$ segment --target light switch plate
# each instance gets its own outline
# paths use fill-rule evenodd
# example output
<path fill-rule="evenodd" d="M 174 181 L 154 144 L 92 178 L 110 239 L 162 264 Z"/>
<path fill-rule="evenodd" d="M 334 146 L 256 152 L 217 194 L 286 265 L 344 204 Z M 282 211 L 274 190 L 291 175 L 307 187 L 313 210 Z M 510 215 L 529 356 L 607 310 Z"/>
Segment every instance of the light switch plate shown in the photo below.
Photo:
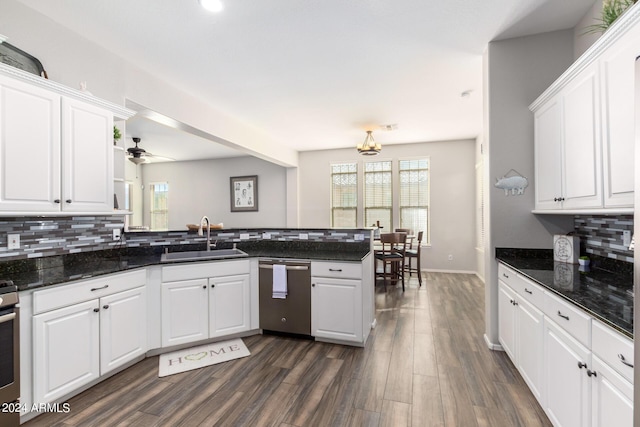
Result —
<path fill-rule="evenodd" d="M 626 247 L 630 246 L 631 242 L 631 231 L 627 230 L 624 230 L 623 233 L 623 245 Z"/>
<path fill-rule="evenodd" d="M 19 249 L 20 247 L 20 234 L 8 234 L 7 237 L 7 248 L 10 249 Z"/>

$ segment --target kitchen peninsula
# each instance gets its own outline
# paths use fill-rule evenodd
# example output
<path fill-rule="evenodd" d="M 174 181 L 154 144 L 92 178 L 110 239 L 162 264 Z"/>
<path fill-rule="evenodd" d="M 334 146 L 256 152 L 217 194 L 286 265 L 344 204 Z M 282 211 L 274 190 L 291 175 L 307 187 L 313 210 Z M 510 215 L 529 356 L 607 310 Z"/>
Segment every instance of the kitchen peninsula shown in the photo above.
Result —
<path fill-rule="evenodd" d="M 215 340 L 259 334 L 262 330 L 259 320 L 258 260 L 292 260 L 309 262 L 311 272 L 311 337 L 316 340 L 359 346 L 364 346 L 375 321 L 372 253 L 372 231 L 364 229 L 343 230 L 304 229 L 243 229 L 239 230 L 217 230 L 211 234 L 212 251 L 235 247 L 246 253 L 243 257 L 224 257 L 215 260 L 162 263 L 163 252 L 205 250 L 204 237 L 188 231 L 125 233 L 120 244 L 110 249 L 33 258 L 22 258 L 0 263 L 0 276 L 12 279 L 20 291 L 22 364 L 21 368 L 22 400 L 28 408 L 34 402 L 43 403 L 60 401 L 76 394 L 146 357 Z M 180 289 L 180 300 L 172 299 L 175 289 Z M 183 313 L 176 317 L 169 317 L 169 313 Z M 23 414 L 25 420 L 36 414 Z"/>

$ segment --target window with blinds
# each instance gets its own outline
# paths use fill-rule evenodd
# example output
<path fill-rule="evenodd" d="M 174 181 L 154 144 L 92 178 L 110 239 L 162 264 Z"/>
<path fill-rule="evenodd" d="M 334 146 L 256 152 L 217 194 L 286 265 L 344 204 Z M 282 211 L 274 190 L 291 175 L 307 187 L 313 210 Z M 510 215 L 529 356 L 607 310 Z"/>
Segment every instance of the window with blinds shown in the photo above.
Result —
<path fill-rule="evenodd" d="M 357 163 L 343 163 L 339 164 L 331 164 L 331 226 L 337 228 L 341 227 L 354 228 L 357 226 Z"/>
<path fill-rule="evenodd" d="M 379 161 L 377 162 L 365 162 L 364 168 L 364 226 L 370 226 L 379 223 L 385 232 L 391 231 L 393 222 L 392 219 L 393 206 L 392 187 L 392 161 Z"/>
<path fill-rule="evenodd" d="M 423 157 L 422 159 L 402 160 L 399 161 L 399 200 L 400 228 L 404 228 L 412 230 L 413 234 L 417 236 L 420 231 L 423 231 L 423 243 L 429 243 L 429 159 Z"/>
<path fill-rule="evenodd" d="M 162 183 L 154 183 L 150 184 L 150 204 L 151 208 L 150 215 L 150 226 L 151 230 L 168 230 L 168 202 L 167 204 L 168 196 L 168 183 L 164 182 Z"/>

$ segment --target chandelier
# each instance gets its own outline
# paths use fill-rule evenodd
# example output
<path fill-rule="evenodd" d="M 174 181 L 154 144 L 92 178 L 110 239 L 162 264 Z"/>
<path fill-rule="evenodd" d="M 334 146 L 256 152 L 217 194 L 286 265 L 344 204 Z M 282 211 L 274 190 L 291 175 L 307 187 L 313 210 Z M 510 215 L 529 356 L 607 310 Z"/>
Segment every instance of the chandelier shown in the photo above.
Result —
<path fill-rule="evenodd" d="M 360 154 L 369 156 L 370 155 L 377 155 L 381 150 L 381 145 L 375 142 L 372 135 L 372 131 L 368 129 L 366 137 L 363 143 L 358 145 L 357 149 Z"/>

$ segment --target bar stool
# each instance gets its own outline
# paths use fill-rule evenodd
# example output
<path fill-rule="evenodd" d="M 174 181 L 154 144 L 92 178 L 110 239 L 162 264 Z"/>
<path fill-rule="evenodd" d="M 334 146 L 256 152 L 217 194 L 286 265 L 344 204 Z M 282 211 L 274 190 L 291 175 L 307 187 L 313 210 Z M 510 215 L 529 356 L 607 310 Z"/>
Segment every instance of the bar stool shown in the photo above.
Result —
<path fill-rule="evenodd" d="M 418 232 L 417 245 L 417 249 L 407 249 L 405 252 L 405 257 L 407 258 L 407 262 L 404 266 L 405 271 L 410 273 L 408 274 L 412 277 L 413 272 L 417 272 L 419 281 L 419 286 L 423 285 L 422 284 L 421 265 L 421 243 L 423 236 L 423 231 Z M 412 259 L 417 259 L 416 267 L 412 267 Z"/>
<path fill-rule="evenodd" d="M 375 277 L 382 277 L 386 288 L 387 279 L 394 280 L 401 280 L 403 292 L 405 291 L 404 277 L 405 267 L 404 263 L 405 259 L 406 243 L 406 233 L 385 233 L 380 235 L 380 242 L 382 248 L 374 252 L 376 266 Z M 382 272 L 377 271 L 378 260 L 382 262 Z"/>

